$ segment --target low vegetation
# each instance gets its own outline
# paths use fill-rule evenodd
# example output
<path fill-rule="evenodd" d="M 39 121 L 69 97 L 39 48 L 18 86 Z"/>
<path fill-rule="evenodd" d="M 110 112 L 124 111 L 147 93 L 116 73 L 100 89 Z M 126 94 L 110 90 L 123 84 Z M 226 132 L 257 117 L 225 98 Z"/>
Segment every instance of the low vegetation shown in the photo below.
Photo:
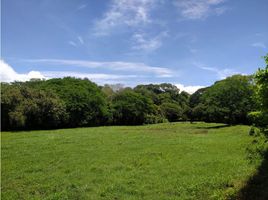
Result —
<path fill-rule="evenodd" d="M 246 148 L 251 144 L 253 137 L 248 134 L 250 127 L 241 125 L 235 126 L 228 126 L 223 124 L 189 123 L 163 123 L 163 124 L 140 126 L 117 126 L 39 131 L 17 132 L 2 132 L 2 199 L 90 199 L 94 200 L 101 199 L 186 199 L 222 199 L 234 197 L 245 184 L 249 177 L 254 173 L 261 160 L 257 158 L 254 163 L 247 159 L 248 155 Z"/>

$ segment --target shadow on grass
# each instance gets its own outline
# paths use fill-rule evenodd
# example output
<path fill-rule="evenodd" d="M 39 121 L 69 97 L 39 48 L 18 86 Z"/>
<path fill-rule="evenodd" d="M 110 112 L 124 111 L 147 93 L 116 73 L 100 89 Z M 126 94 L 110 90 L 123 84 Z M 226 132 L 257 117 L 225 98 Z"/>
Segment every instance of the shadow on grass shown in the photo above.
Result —
<path fill-rule="evenodd" d="M 267 151 L 265 155 L 263 161 L 259 167 L 256 174 L 250 178 L 244 187 L 244 188 L 241 189 L 238 195 L 235 199 L 242 200 L 268 200 L 268 153 Z"/>
<path fill-rule="evenodd" d="M 217 129 L 224 128 L 232 126 L 228 124 L 222 124 L 224 125 L 220 125 L 205 127 L 195 127 L 198 129 Z"/>

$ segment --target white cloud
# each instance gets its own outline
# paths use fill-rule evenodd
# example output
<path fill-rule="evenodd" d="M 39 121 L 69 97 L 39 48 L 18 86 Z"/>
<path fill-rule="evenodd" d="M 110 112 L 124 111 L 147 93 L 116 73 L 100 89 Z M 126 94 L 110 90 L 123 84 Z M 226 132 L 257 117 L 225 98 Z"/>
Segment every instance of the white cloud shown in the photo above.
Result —
<path fill-rule="evenodd" d="M 222 6 L 221 4 L 225 2 L 227 0 L 175 0 L 175 5 L 178 9 L 182 17 L 189 19 L 195 20 L 196 19 L 203 19 L 207 17 L 212 14 L 220 15 L 224 13 L 227 9 L 227 8 Z"/>
<path fill-rule="evenodd" d="M 107 35 L 113 28 L 124 25 L 130 26 L 130 27 L 143 25 L 148 23 L 151 22 L 150 16 L 150 12 L 153 7 L 155 0 L 113 0 L 110 6 L 110 7 L 106 13 L 104 13 L 103 18 L 95 22 L 95 35 Z"/>
<path fill-rule="evenodd" d="M 9 65 L 2 60 L 0 60 L 0 65 L 1 69 L 0 74 L 0 78 L 1 82 L 25 81 L 28 81 L 33 78 L 44 79 L 57 78 L 61 78 L 69 76 L 70 77 L 83 78 L 87 78 L 92 81 L 95 82 L 100 85 L 109 84 L 123 83 L 129 86 L 135 86 L 138 84 L 143 84 L 143 81 L 139 80 L 147 77 L 143 75 L 123 75 L 115 74 L 93 73 L 84 73 L 72 71 L 31 71 L 28 73 L 22 74 L 18 73 Z M 175 84 L 181 91 L 185 91 L 191 94 L 193 93 L 204 86 L 185 86 L 182 84 Z"/>
<path fill-rule="evenodd" d="M 44 74 L 46 78 L 57 78 L 70 77 L 74 77 L 84 79 L 82 78 L 87 78 L 92 81 L 102 85 L 108 83 L 108 84 L 111 83 L 125 82 L 125 80 L 133 79 L 139 77 L 136 75 L 124 75 L 112 74 L 94 73 L 83 73 L 71 71 L 43 71 L 42 74 Z"/>
<path fill-rule="evenodd" d="M 185 91 L 190 94 L 192 94 L 198 90 L 199 89 L 206 87 L 207 86 L 198 86 L 200 85 L 192 86 L 186 86 L 182 84 L 175 84 L 176 87 L 180 89 L 180 91 Z"/>
<path fill-rule="evenodd" d="M 112 74 L 90 73 L 83 73 L 71 71 L 31 71 L 28 73 L 22 74 L 18 73 L 9 65 L 2 60 L 0 60 L 0 67 L 1 69 L 0 74 L 0 78 L 1 82 L 5 82 L 24 81 L 28 81 L 35 78 L 38 79 L 62 78 L 65 77 L 87 78 L 90 80 L 100 84 L 111 83 L 109 84 L 117 83 L 121 83 L 129 81 L 129 80 L 139 78 L 143 76 L 131 75 L 124 75 Z"/>
<path fill-rule="evenodd" d="M 73 66 L 89 68 L 95 69 L 93 68 L 98 68 L 115 71 L 133 72 L 144 73 L 148 73 L 152 74 L 152 73 L 158 77 L 170 77 L 174 76 L 174 72 L 171 70 L 167 68 L 150 66 L 143 63 L 121 62 L 123 61 L 107 62 L 98 62 L 94 61 L 78 60 L 74 60 L 54 59 L 34 59 L 30 60 L 23 60 L 25 61 L 39 63 L 45 63 L 49 65 L 58 65 Z"/>
<path fill-rule="evenodd" d="M 264 43 L 258 42 L 251 44 L 251 46 L 259 48 L 266 49 L 267 47 Z"/>
<path fill-rule="evenodd" d="M 134 43 L 132 48 L 138 50 L 143 50 L 148 52 L 153 51 L 161 47 L 162 45 L 162 39 L 168 35 L 167 32 L 163 32 L 154 37 L 152 37 L 144 33 L 137 33 L 132 36 L 133 43 Z"/>
<path fill-rule="evenodd" d="M 43 74 L 38 71 L 30 71 L 29 73 L 23 74 L 18 73 L 9 65 L 2 60 L 0 60 L 0 69 L 1 67 L 0 74 L 0 78 L 1 82 L 5 82 L 22 81 L 27 81 L 34 78 L 43 79 L 45 78 Z"/>

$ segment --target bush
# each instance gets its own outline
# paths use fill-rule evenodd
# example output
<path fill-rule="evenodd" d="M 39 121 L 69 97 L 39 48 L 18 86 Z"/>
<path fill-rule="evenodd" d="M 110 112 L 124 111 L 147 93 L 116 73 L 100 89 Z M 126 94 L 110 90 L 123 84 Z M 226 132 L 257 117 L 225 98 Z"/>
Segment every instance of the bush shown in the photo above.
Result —
<path fill-rule="evenodd" d="M 144 123 L 147 124 L 163 123 L 168 122 L 168 120 L 162 116 L 160 115 L 151 114 L 147 114 L 145 117 L 145 119 Z"/>
<path fill-rule="evenodd" d="M 249 131 L 249 135 L 251 136 L 255 135 L 255 128 L 253 127 L 251 127 Z"/>
<path fill-rule="evenodd" d="M 252 134 L 253 139 L 251 144 L 247 149 L 248 155 L 248 159 L 252 162 L 253 162 L 257 161 L 265 156 L 265 154 L 268 150 L 268 139 L 265 134 L 256 128 L 253 135 Z"/>
<path fill-rule="evenodd" d="M 252 123 L 256 126 L 260 127 L 264 127 L 268 125 L 268 114 L 260 111 L 253 111 L 255 112 L 250 112 L 248 115 L 249 118 L 251 122 Z"/>
<path fill-rule="evenodd" d="M 183 111 L 181 107 L 177 104 L 173 103 L 164 103 L 160 105 L 160 107 L 165 117 L 171 122 L 173 122 L 181 120 L 183 116 Z"/>

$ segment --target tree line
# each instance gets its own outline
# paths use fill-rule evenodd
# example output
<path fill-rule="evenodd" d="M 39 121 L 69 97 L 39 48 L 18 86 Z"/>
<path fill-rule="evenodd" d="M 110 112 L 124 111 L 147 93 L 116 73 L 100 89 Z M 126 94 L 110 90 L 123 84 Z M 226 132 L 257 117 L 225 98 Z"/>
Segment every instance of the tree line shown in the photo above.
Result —
<path fill-rule="evenodd" d="M 235 75 L 220 81 L 215 82 L 212 86 L 200 89 L 191 95 L 183 91 L 182 92 L 174 85 L 166 83 L 158 84 L 139 85 L 134 88 L 125 88 L 121 87 L 117 88 L 112 85 L 99 86 L 87 79 L 81 79 L 69 77 L 46 80 L 33 80 L 25 82 L 1 83 L 1 130 L 49 129 L 75 127 L 107 125 L 135 125 L 159 123 L 163 122 L 190 121 L 220 122 L 230 124 L 246 124 L 255 123 L 263 126 L 267 124 L 268 86 L 268 75 L 267 68 L 258 70 L 254 76 Z M 265 60 L 268 63 L 266 55 Z"/>

